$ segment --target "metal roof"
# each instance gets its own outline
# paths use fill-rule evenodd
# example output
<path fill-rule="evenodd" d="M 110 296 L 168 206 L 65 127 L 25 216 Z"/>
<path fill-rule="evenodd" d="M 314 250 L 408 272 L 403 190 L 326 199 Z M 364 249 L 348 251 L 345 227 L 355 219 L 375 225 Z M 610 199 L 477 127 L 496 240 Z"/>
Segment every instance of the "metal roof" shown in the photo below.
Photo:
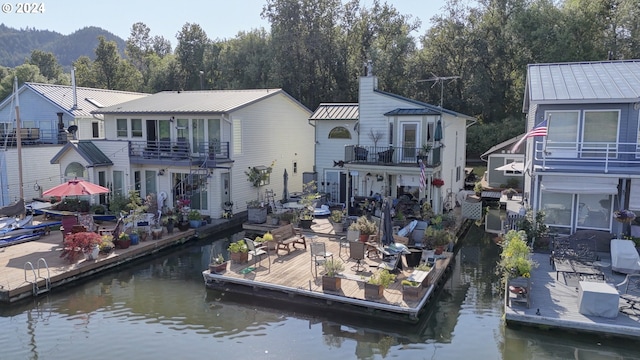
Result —
<path fill-rule="evenodd" d="M 405 109 L 407 108 L 398 108 L 383 114 L 386 116 L 391 116 L 414 115 L 440 115 L 442 111 L 431 108 Z"/>
<path fill-rule="evenodd" d="M 60 159 L 65 153 L 71 149 L 75 149 L 82 158 L 86 160 L 89 165 L 94 167 L 105 166 L 110 166 L 114 164 L 109 157 L 103 152 L 90 140 L 81 140 L 79 141 L 75 141 L 69 142 L 62 147 L 55 156 L 51 159 L 50 163 L 53 164 L 59 163 Z"/>
<path fill-rule="evenodd" d="M 359 108 L 357 103 L 321 103 L 312 115 L 311 114 L 310 120 L 359 120 Z"/>
<path fill-rule="evenodd" d="M 74 110 L 73 86 L 33 83 L 26 82 L 23 86 L 39 94 L 70 114 L 77 118 L 80 117 L 92 117 L 92 111 L 100 108 L 97 105 L 109 106 L 149 96 L 151 94 L 110 90 L 80 87 L 76 87 L 77 106 Z"/>
<path fill-rule="evenodd" d="M 560 102 L 565 103 L 596 102 L 602 103 L 625 102 L 637 102 L 640 98 L 640 60 L 622 60 L 618 61 L 584 62 L 568 63 L 533 64 L 528 65 L 527 84 L 527 96 L 525 101 L 540 103 Z"/>
<path fill-rule="evenodd" d="M 165 91 L 124 103 L 94 110 L 93 113 L 108 114 L 155 113 L 177 114 L 184 113 L 225 113 L 245 106 L 273 95 L 282 93 L 289 97 L 288 94 L 280 89 L 252 89 L 248 90 L 214 90 L 192 91 Z"/>

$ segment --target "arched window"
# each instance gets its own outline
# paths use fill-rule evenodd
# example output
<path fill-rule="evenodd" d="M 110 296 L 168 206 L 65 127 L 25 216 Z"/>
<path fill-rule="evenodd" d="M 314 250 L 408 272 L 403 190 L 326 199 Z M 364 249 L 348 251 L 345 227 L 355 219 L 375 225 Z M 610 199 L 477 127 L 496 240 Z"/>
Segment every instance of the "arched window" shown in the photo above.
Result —
<path fill-rule="evenodd" d="M 351 139 L 351 135 L 349 131 L 349 130 L 344 127 L 340 126 L 333 128 L 329 133 L 328 138 L 331 139 Z"/>
<path fill-rule="evenodd" d="M 85 168 L 82 164 L 75 162 L 73 162 L 68 165 L 65 170 L 65 178 L 68 179 L 72 179 L 76 177 L 79 178 L 85 178 L 87 174 L 85 172 Z"/>

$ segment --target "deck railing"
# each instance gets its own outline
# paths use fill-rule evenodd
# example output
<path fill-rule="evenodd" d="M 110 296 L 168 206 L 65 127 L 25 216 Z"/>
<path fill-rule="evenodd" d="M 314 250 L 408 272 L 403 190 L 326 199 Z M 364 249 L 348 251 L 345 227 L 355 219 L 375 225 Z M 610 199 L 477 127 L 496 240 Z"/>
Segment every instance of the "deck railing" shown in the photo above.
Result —
<path fill-rule="evenodd" d="M 441 147 L 432 148 L 427 155 L 422 153 L 422 148 L 410 147 L 404 147 L 386 146 L 382 147 L 355 145 L 347 145 L 345 148 L 344 161 L 348 163 L 357 163 L 381 165 L 391 165 L 414 166 L 419 167 L 419 160 L 422 160 L 426 167 L 433 167 L 439 165 L 441 161 Z"/>
<path fill-rule="evenodd" d="M 548 141 L 535 143 L 534 158 L 536 165 L 541 165 L 543 171 L 549 167 L 557 168 L 564 166 L 584 166 L 607 173 L 612 167 L 623 168 L 637 168 L 640 172 L 640 144 L 636 143 L 602 142 L 565 142 Z"/>
<path fill-rule="evenodd" d="M 156 140 L 152 141 L 130 141 L 129 154 L 131 158 L 137 158 L 163 160 L 173 159 L 174 160 L 200 160 L 204 161 L 211 160 L 229 159 L 229 143 L 216 141 L 191 143 L 185 140 L 169 141 L 171 140 Z"/>

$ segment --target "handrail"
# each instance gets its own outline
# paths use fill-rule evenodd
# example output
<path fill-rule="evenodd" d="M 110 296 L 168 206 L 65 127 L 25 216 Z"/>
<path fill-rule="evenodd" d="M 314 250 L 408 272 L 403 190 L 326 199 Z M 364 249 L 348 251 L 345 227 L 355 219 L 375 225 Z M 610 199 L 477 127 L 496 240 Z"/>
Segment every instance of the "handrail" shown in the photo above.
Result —
<path fill-rule="evenodd" d="M 612 166 L 619 166 L 623 167 L 636 166 L 640 165 L 640 144 L 636 143 L 602 142 L 575 142 L 539 141 L 535 143 L 534 152 L 534 161 L 542 165 L 543 169 L 554 164 L 568 164 L 575 165 L 577 159 L 582 163 L 601 168 L 605 173 L 609 172 Z"/>

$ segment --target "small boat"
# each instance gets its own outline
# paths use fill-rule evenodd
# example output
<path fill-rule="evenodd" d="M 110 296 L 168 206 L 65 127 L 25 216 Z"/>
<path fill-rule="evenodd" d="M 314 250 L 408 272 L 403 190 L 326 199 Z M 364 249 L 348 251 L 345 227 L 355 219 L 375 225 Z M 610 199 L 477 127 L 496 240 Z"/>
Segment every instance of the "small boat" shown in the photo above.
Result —
<path fill-rule="evenodd" d="M 4 230 L 2 229 L 10 228 L 17 220 L 16 218 L 12 217 L 1 217 L 0 220 L 0 231 Z"/>
<path fill-rule="evenodd" d="M 2 235 L 7 234 L 27 226 L 29 226 L 32 224 L 33 216 L 29 215 L 22 219 L 13 218 L 14 222 L 13 222 L 6 226 L 2 228 L 0 228 L 0 235 Z"/>

